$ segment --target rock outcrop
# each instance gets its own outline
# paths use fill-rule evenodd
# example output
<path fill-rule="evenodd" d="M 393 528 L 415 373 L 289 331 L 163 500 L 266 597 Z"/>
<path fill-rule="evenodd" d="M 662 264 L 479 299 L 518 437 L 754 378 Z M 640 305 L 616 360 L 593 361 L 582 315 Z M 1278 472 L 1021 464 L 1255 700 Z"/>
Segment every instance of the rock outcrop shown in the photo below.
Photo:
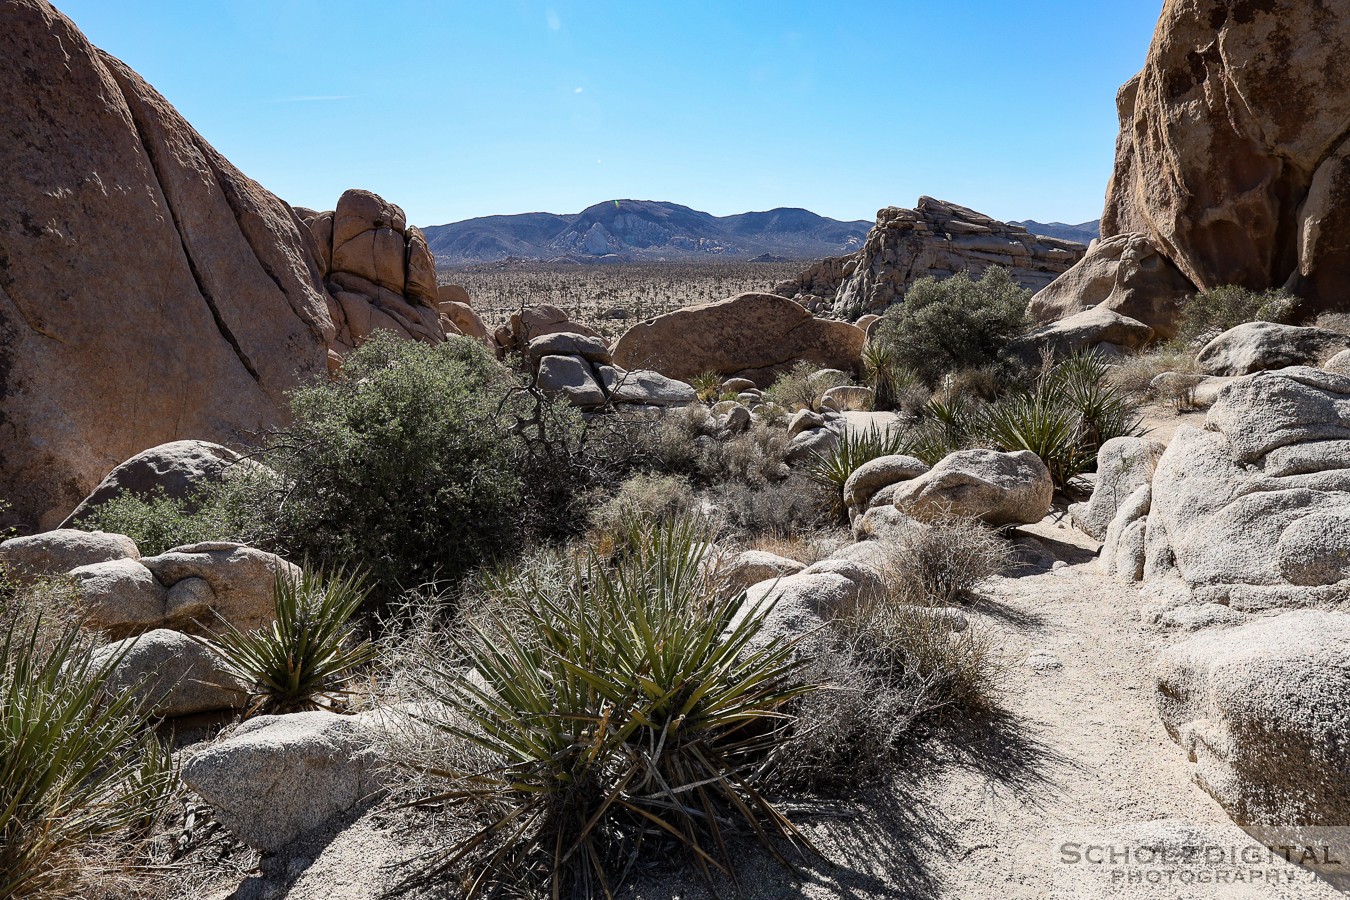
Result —
<path fill-rule="evenodd" d="M 0 5 L 0 103 L 6 114 L 0 134 L 0 475 L 0 491 L 26 523 L 48 529 L 61 521 L 113 466 L 149 446 L 189 436 L 224 443 L 281 421 L 287 391 L 305 378 L 324 375 L 334 327 L 307 236 L 291 208 L 238 171 L 198 135 L 168 102 L 123 63 L 98 50 L 45 0 L 1 0 Z"/>
<path fill-rule="evenodd" d="M 1242 825 L 1339 826 L 1350 820 L 1350 745 L 1344 739 L 1350 727 L 1350 708 L 1342 701 L 1350 692 L 1350 616 L 1319 610 L 1298 610 L 1226 630 L 1202 634 L 1167 649 L 1160 656 L 1157 673 L 1157 699 L 1162 721 L 1196 766 L 1195 779 Z"/>
<path fill-rule="evenodd" d="M 1308 3 L 1303 0 L 1166 0 L 1143 71 L 1122 88 L 1117 99 L 1121 126 L 1114 171 L 1101 224 L 1103 237 L 1142 232 L 1200 289 L 1236 284 L 1255 289 L 1285 286 L 1304 298 L 1301 314 L 1350 307 L 1350 71 L 1342 63 L 1350 54 L 1350 7 L 1342 3 Z"/>
<path fill-rule="evenodd" d="M 1005 453 L 982 448 L 951 453 L 925 473 L 900 483 L 894 494 L 894 505 L 901 513 L 921 521 L 940 520 L 947 517 L 977 518 L 994 527 L 1039 522 L 1049 512 L 1054 492 L 1051 474 L 1037 455 L 1029 451 Z"/>
<path fill-rule="evenodd" d="M 460 332 L 441 312 L 434 258 L 420 229 L 408 224 L 402 208 L 369 191 L 354 189 L 343 192 L 334 210 L 322 212 L 297 207 L 296 212 L 314 241 L 320 273 L 329 294 L 329 311 L 337 331 L 332 349 L 339 356 L 349 352 L 377 329 L 386 329 L 401 337 L 435 343 Z"/>
<path fill-rule="evenodd" d="M 62 528 L 71 526 L 121 494 L 128 493 L 147 499 L 160 495 L 168 499 L 183 501 L 189 500 L 194 492 L 213 482 L 220 482 L 231 472 L 267 471 L 263 466 L 223 446 L 206 441 L 184 440 L 171 442 L 142 451 L 114 468 L 62 523 Z"/>
<path fill-rule="evenodd" d="M 915 210 L 891 207 L 880 210 L 862 248 L 851 256 L 822 260 L 791 281 L 778 284 L 773 291 L 786 297 L 823 298 L 829 302 L 823 305 L 833 316 L 853 319 L 864 313 L 880 312 L 903 295 L 914 281 L 927 276 L 944 278 L 965 270 L 976 278 L 992 265 L 1005 267 L 1015 282 L 1034 291 L 1043 288 L 1082 259 L 1087 247 L 1073 242 L 1029 234 L 1024 227 L 1001 222 L 967 208 L 921 196 Z"/>
<path fill-rule="evenodd" d="M 681 406 L 696 402 L 697 394 L 690 385 L 648 370 L 627 371 L 615 366 L 609 349 L 601 338 L 569 332 L 557 332 L 532 339 L 525 348 L 525 357 L 535 368 L 537 387 L 546 393 L 561 395 L 574 405 L 583 408 L 597 408 L 612 404 L 632 404 L 663 408 Z"/>
<path fill-rule="evenodd" d="M 1339 352 L 1350 348 L 1350 336 L 1325 329 L 1294 326 L 1262 321 L 1242 323 L 1217 336 L 1202 348 L 1197 356 L 1197 363 L 1203 373 L 1213 376 L 1241 376 L 1260 371 L 1306 365 L 1316 365 Z"/>
<path fill-rule="evenodd" d="M 1112 236 L 1097 242 L 1089 248 L 1085 257 L 1053 282 L 1033 296 L 1028 307 L 1028 315 L 1034 321 L 1047 324 L 1093 309 L 1104 309 L 1152 327 L 1158 339 L 1169 340 L 1175 335 L 1181 302 L 1196 291 L 1190 281 L 1142 234 L 1129 233 Z"/>
<path fill-rule="evenodd" d="M 1145 588 L 1164 607 L 1221 603 L 1241 612 L 1314 605 L 1346 598 L 1350 585 L 1350 378 L 1309 367 L 1293 367 L 1237 378 L 1223 388 L 1207 415 L 1205 430 L 1180 427 L 1159 460 L 1147 493 L 1127 498 L 1110 524 L 1102 554 L 1120 573 L 1135 569 Z M 1142 538 L 1143 567 L 1123 564 L 1135 558 Z M 1109 490 L 1108 483 L 1099 481 L 1097 491 Z"/>
<path fill-rule="evenodd" d="M 745 293 L 726 300 L 686 307 L 631 326 L 620 338 L 612 350 L 615 364 L 626 369 L 650 368 L 666 376 L 685 381 L 707 372 L 748 379 L 766 388 L 778 373 L 803 360 L 820 366 L 849 370 L 858 368 L 865 337 L 862 330 L 848 323 L 816 318 L 798 303 L 773 294 Z"/>

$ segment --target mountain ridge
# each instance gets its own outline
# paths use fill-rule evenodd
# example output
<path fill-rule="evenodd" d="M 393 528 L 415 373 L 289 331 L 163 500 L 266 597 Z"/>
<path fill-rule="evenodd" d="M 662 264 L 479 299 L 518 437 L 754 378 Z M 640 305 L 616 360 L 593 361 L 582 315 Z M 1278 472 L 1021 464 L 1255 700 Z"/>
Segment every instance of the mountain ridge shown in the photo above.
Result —
<path fill-rule="evenodd" d="M 591 262 L 685 260 L 703 258 L 749 259 L 764 256 L 804 260 L 852 252 L 860 247 L 873 223 L 865 220 L 839 221 L 796 207 L 783 207 L 720 217 L 671 202 L 622 199 L 595 204 L 573 215 L 539 212 L 479 217 L 422 229 L 439 264 L 451 266 L 493 262 L 509 258 Z"/>

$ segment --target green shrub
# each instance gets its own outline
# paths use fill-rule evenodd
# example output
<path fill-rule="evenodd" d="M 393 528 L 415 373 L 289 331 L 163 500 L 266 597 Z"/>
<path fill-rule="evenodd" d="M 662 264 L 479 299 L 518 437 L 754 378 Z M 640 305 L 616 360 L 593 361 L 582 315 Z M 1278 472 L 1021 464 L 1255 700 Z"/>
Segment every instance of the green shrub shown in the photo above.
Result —
<path fill-rule="evenodd" d="M 847 510 L 844 503 L 843 492 L 848 478 L 862 465 L 880 457 L 901 453 L 905 445 L 905 436 L 897 429 L 882 429 L 872 425 L 865 430 L 847 429 L 830 450 L 824 453 L 814 453 L 801 468 L 806 477 L 831 490 L 832 514 L 841 521 L 847 521 Z"/>
<path fill-rule="evenodd" d="M 1111 366 L 1105 381 L 1135 400 L 1156 399 L 1172 402 L 1173 397 L 1156 397 L 1152 387 L 1153 380 L 1161 373 L 1174 372 L 1188 376 L 1198 375 L 1199 371 L 1194 352 L 1173 342 L 1126 358 Z"/>
<path fill-rule="evenodd" d="M 82 517 L 76 524 L 80 529 L 97 530 L 126 535 L 135 541 L 143 556 L 159 555 L 175 547 L 209 541 L 230 541 L 249 544 L 263 544 L 275 538 L 275 527 L 261 518 L 262 507 L 254 501 L 271 487 L 261 480 L 264 476 L 256 475 L 243 482 L 236 481 L 207 486 L 186 499 L 169 498 L 161 487 L 148 497 L 124 491 Z"/>
<path fill-rule="evenodd" d="M 482 815 L 480 828 L 416 863 L 413 885 L 459 876 L 470 897 L 505 887 L 569 897 L 611 896 L 640 853 L 664 854 L 670 841 L 683 845 L 704 875 L 734 868 L 727 838 L 738 821 L 777 855 L 776 840 L 796 835 L 785 816 L 757 791 L 766 754 L 783 740 L 783 706 L 804 693 L 788 641 L 754 647 L 766 610 L 737 619 L 742 596 L 719 602 L 698 566 L 709 536 L 697 522 L 686 519 L 666 523 L 634 522 L 615 565 L 594 556 L 577 563 L 564 583 L 516 582 L 500 622 L 475 627 L 455 641 L 460 664 L 478 673 L 471 679 L 439 658 L 428 660 L 422 688 L 434 702 L 420 718 L 446 738 L 438 745 L 406 750 L 405 764 L 444 788 L 420 799 L 421 804 L 466 806 Z"/>
<path fill-rule="evenodd" d="M 1229 285 L 1198 293 L 1182 302 L 1175 341 L 1184 346 L 1201 344 L 1238 325 L 1253 321 L 1283 322 L 1294 314 L 1297 298 L 1283 289 L 1256 291 L 1234 285 Z"/>
<path fill-rule="evenodd" d="M 714 371 L 697 374 L 688 383 L 694 388 L 699 399 L 705 402 L 715 399 L 721 392 L 721 386 L 724 379 L 722 375 Z"/>
<path fill-rule="evenodd" d="M 172 795 L 177 776 L 138 711 L 134 692 L 111 693 L 107 679 L 122 655 L 96 663 L 78 629 L 66 628 L 49 646 L 41 646 L 40 627 L 17 628 L 11 623 L 4 630 L 0 647 L 0 825 L 0 896 L 17 900 L 55 900 L 76 895 L 79 882 L 97 868 L 91 856 L 101 842 L 120 836 L 129 840 L 159 818 Z"/>
<path fill-rule="evenodd" d="M 937 385 L 945 374 L 962 369 L 978 369 L 998 364 L 1001 352 L 1028 327 L 1025 311 L 1032 292 L 1020 288 L 1002 267 L 990 267 L 978 282 L 963 272 L 942 281 L 927 276 L 911 285 L 902 303 L 894 304 L 874 327 L 874 342 L 890 348 L 900 365 L 915 372 L 930 385 Z"/>
<path fill-rule="evenodd" d="M 305 570 L 299 579 L 278 575 L 274 588 L 275 621 L 253 632 L 244 632 L 225 620 L 215 646 L 228 665 L 253 687 L 255 701 L 248 713 L 282 713 L 318 709 L 347 693 L 346 684 L 354 672 L 374 659 L 375 646 L 357 640 L 351 621 L 361 608 L 367 593 L 363 576 L 339 573 L 330 578 Z"/>
<path fill-rule="evenodd" d="M 764 393 L 764 399 L 776 403 L 793 412 L 802 409 L 818 409 L 820 400 L 828 389 L 850 383 L 848 376 L 831 372 L 805 361 L 798 361 L 787 371 L 778 375 L 773 383 Z"/>
<path fill-rule="evenodd" d="M 1102 443 L 1113 438 L 1140 433 L 1140 421 L 1134 410 L 1134 402 L 1120 389 L 1106 380 L 1109 367 L 1097 353 L 1074 354 L 1045 370 L 1031 392 L 1009 395 L 990 405 L 983 413 L 978 427 L 982 443 L 1007 452 L 1030 450 L 1043 460 L 1058 488 L 1067 489 L 1072 478 L 1095 467 L 1097 452 Z"/>

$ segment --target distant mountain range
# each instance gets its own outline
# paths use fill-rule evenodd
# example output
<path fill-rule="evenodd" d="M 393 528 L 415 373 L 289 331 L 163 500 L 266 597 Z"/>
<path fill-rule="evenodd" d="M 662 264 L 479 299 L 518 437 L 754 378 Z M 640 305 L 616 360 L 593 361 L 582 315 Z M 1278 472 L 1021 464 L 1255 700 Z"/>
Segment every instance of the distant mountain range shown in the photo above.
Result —
<path fill-rule="evenodd" d="M 461 266 L 511 259 L 584 262 L 626 262 L 725 258 L 763 261 L 812 260 L 851 253 L 860 248 L 873 222 L 836 220 L 794 207 L 719 217 L 674 203 L 625 199 L 600 203 L 573 215 L 542 213 L 486 216 L 423 229 L 431 249 L 441 266 Z M 1019 222 L 1034 233 L 1086 242 L 1097 236 L 1096 221 L 1076 226 Z"/>
<path fill-rule="evenodd" d="M 1030 232 L 1034 234 L 1064 239 L 1086 244 L 1100 237 L 1100 220 L 1094 220 L 1076 225 L 1070 225 L 1058 222 L 1046 223 L 1040 223 L 1033 220 L 1025 220 L 1011 223 L 1023 226 Z"/>
<path fill-rule="evenodd" d="M 749 259 L 757 257 L 806 260 L 849 253 L 859 248 L 873 223 L 868 221 L 840 222 L 803 209 L 785 208 L 720 217 L 673 203 L 624 199 L 596 204 L 575 215 L 533 213 L 481 217 L 423 229 L 439 264 L 454 266 L 516 258 L 535 260 L 612 261 L 648 261 L 717 258 Z"/>

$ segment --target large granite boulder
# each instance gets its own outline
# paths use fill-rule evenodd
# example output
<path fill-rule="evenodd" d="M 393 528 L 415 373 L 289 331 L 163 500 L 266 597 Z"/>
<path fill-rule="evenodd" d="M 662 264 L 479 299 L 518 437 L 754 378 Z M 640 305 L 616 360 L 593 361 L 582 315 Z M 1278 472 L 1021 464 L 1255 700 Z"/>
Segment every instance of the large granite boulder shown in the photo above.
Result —
<path fill-rule="evenodd" d="M 843 491 L 844 504 L 853 515 L 860 514 L 870 506 L 874 495 L 883 489 L 920 476 L 928 472 L 931 467 L 916 458 L 898 454 L 879 457 L 864 463 L 852 472 L 844 484 Z"/>
<path fill-rule="evenodd" d="M 82 566 L 127 559 L 136 561 L 141 556 L 135 543 L 128 536 L 97 531 L 91 532 L 74 529 L 59 529 L 34 535 L 13 538 L 0 543 L 0 564 L 21 577 L 62 575 Z"/>
<path fill-rule="evenodd" d="M 100 669 L 109 665 L 108 686 L 115 691 L 135 691 L 140 712 L 159 718 L 173 718 L 201 713 L 244 708 L 248 697 L 249 685 L 227 665 L 221 654 L 205 641 L 169 629 L 157 629 L 139 636 L 105 645 L 94 652 L 93 661 Z"/>
<path fill-rule="evenodd" d="M 1317 610 L 1297 610 L 1225 630 L 1204 633 L 1164 650 L 1157 663 L 1157 705 L 1166 728 L 1195 764 L 1195 781 L 1212 794 L 1240 825 L 1341 826 L 1350 821 L 1350 741 L 1350 706 L 1343 701 L 1350 693 L 1350 615 Z"/>
<path fill-rule="evenodd" d="M 192 755 L 183 768 L 184 782 L 213 806 L 218 820 L 242 841 L 262 851 L 276 852 L 299 837 L 330 822 L 343 813 L 375 799 L 384 787 L 383 758 L 377 747 L 378 721 L 370 714 L 349 717 L 320 711 L 258 717 L 245 722 L 225 739 Z"/>
<path fill-rule="evenodd" d="M 923 475 L 900 483 L 895 490 L 893 505 L 902 513 L 920 521 L 932 521 L 950 517 L 977 518 L 992 526 L 1037 523 L 1049 512 L 1054 490 L 1051 476 L 1043 461 L 1031 451 L 1008 453 L 982 449 L 952 452 Z"/>
<path fill-rule="evenodd" d="M 1175 335 L 1182 301 L 1195 292 L 1194 286 L 1152 243 L 1145 234 L 1128 233 L 1117 235 L 1095 242 L 1079 262 L 1032 297 L 1027 313 L 1033 321 L 1048 324 L 1094 308 L 1105 309 L 1149 326 L 1159 339 L 1168 340 Z"/>
<path fill-rule="evenodd" d="M 1042 349 L 1047 348 L 1059 356 L 1093 349 L 1103 343 L 1120 348 L 1139 349 L 1155 337 L 1154 331 L 1150 326 L 1104 307 L 1094 307 L 1036 328 L 1014 342 L 1006 352 L 1034 366 L 1039 360 Z"/>
<path fill-rule="evenodd" d="M 615 364 L 627 369 L 650 368 L 666 376 L 685 381 L 707 372 L 750 379 L 762 388 L 771 384 L 775 375 L 802 360 L 821 366 L 848 370 L 858 368 L 865 339 L 863 331 L 848 323 L 816 318 L 798 303 L 773 294 L 745 293 L 730 299 L 686 307 L 632 326 L 617 342 L 613 352 Z"/>
<path fill-rule="evenodd" d="M 1239 378 L 1223 389 L 1207 415 L 1205 431 L 1182 426 L 1158 462 L 1151 486 L 1151 503 L 1143 526 L 1146 533 L 1145 587 L 1168 602 L 1218 602 L 1242 610 L 1314 605 L 1346 596 L 1350 580 L 1350 378 L 1308 367 L 1294 367 Z"/>
<path fill-rule="evenodd" d="M 1165 445 L 1147 438 L 1126 436 L 1110 439 L 1102 444 L 1097 454 L 1097 478 L 1089 501 L 1070 505 L 1069 512 L 1075 525 L 1095 539 L 1102 540 L 1121 507 L 1132 494 L 1142 486 L 1151 484 L 1158 461 L 1165 450 Z"/>
<path fill-rule="evenodd" d="M 98 50 L 46 0 L 3 0 L 0 9 L 0 106 L 5 112 L 0 141 L 0 417 L 0 492 L 30 526 L 53 528 L 117 464 L 147 447 L 189 437 L 226 443 L 283 421 L 286 392 L 306 378 L 323 376 L 334 329 L 310 244 L 291 208 L 238 171 L 203 139 L 164 98 L 121 62 Z"/>
<path fill-rule="evenodd" d="M 171 500 L 188 500 L 194 492 L 207 484 L 224 480 L 229 472 L 243 473 L 257 470 L 259 464 L 243 457 L 226 447 L 208 441 L 184 440 L 167 443 L 144 450 L 114 468 L 62 523 L 63 528 L 74 524 L 124 492 L 148 499 L 158 493 Z"/>
<path fill-rule="evenodd" d="M 1304 313 L 1350 306 L 1350 116 L 1350 70 L 1341 63 L 1350 56 L 1350 7 L 1343 3 L 1309 3 L 1304 0 L 1166 0 L 1143 71 L 1121 89 L 1117 101 L 1121 125 L 1114 172 L 1101 225 L 1103 237 L 1142 232 L 1201 290 L 1236 284 L 1255 289 L 1286 286 L 1305 299 Z"/>
<path fill-rule="evenodd" d="M 1259 321 L 1239 325 L 1220 334 L 1203 347 L 1197 356 L 1197 362 L 1202 372 L 1215 376 L 1238 376 L 1266 370 L 1305 365 L 1316 365 L 1339 351 L 1350 347 L 1350 336 L 1320 328 L 1302 327 Z"/>
<path fill-rule="evenodd" d="M 913 282 L 925 276 L 944 278 L 965 270 L 977 279 L 989 266 L 1003 266 L 1018 285 L 1034 290 L 1042 289 L 1080 260 L 1087 248 L 1082 244 L 1031 234 L 1022 226 L 1001 222 L 970 209 L 922 196 L 915 209 L 888 207 L 878 212 L 876 224 L 869 232 L 862 248 L 850 257 L 833 258 L 814 265 L 792 280 L 778 285 L 774 291 L 785 296 L 829 298 L 833 315 L 855 318 L 861 313 L 879 312 L 904 295 Z"/>
<path fill-rule="evenodd" d="M 495 330 L 494 339 L 501 353 L 523 352 L 531 341 L 543 336 L 555 334 L 571 334 L 600 339 L 601 335 L 589 326 L 572 321 L 567 313 L 559 308 L 548 304 L 542 304 L 521 309 L 512 314 L 507 322 Z"/>

